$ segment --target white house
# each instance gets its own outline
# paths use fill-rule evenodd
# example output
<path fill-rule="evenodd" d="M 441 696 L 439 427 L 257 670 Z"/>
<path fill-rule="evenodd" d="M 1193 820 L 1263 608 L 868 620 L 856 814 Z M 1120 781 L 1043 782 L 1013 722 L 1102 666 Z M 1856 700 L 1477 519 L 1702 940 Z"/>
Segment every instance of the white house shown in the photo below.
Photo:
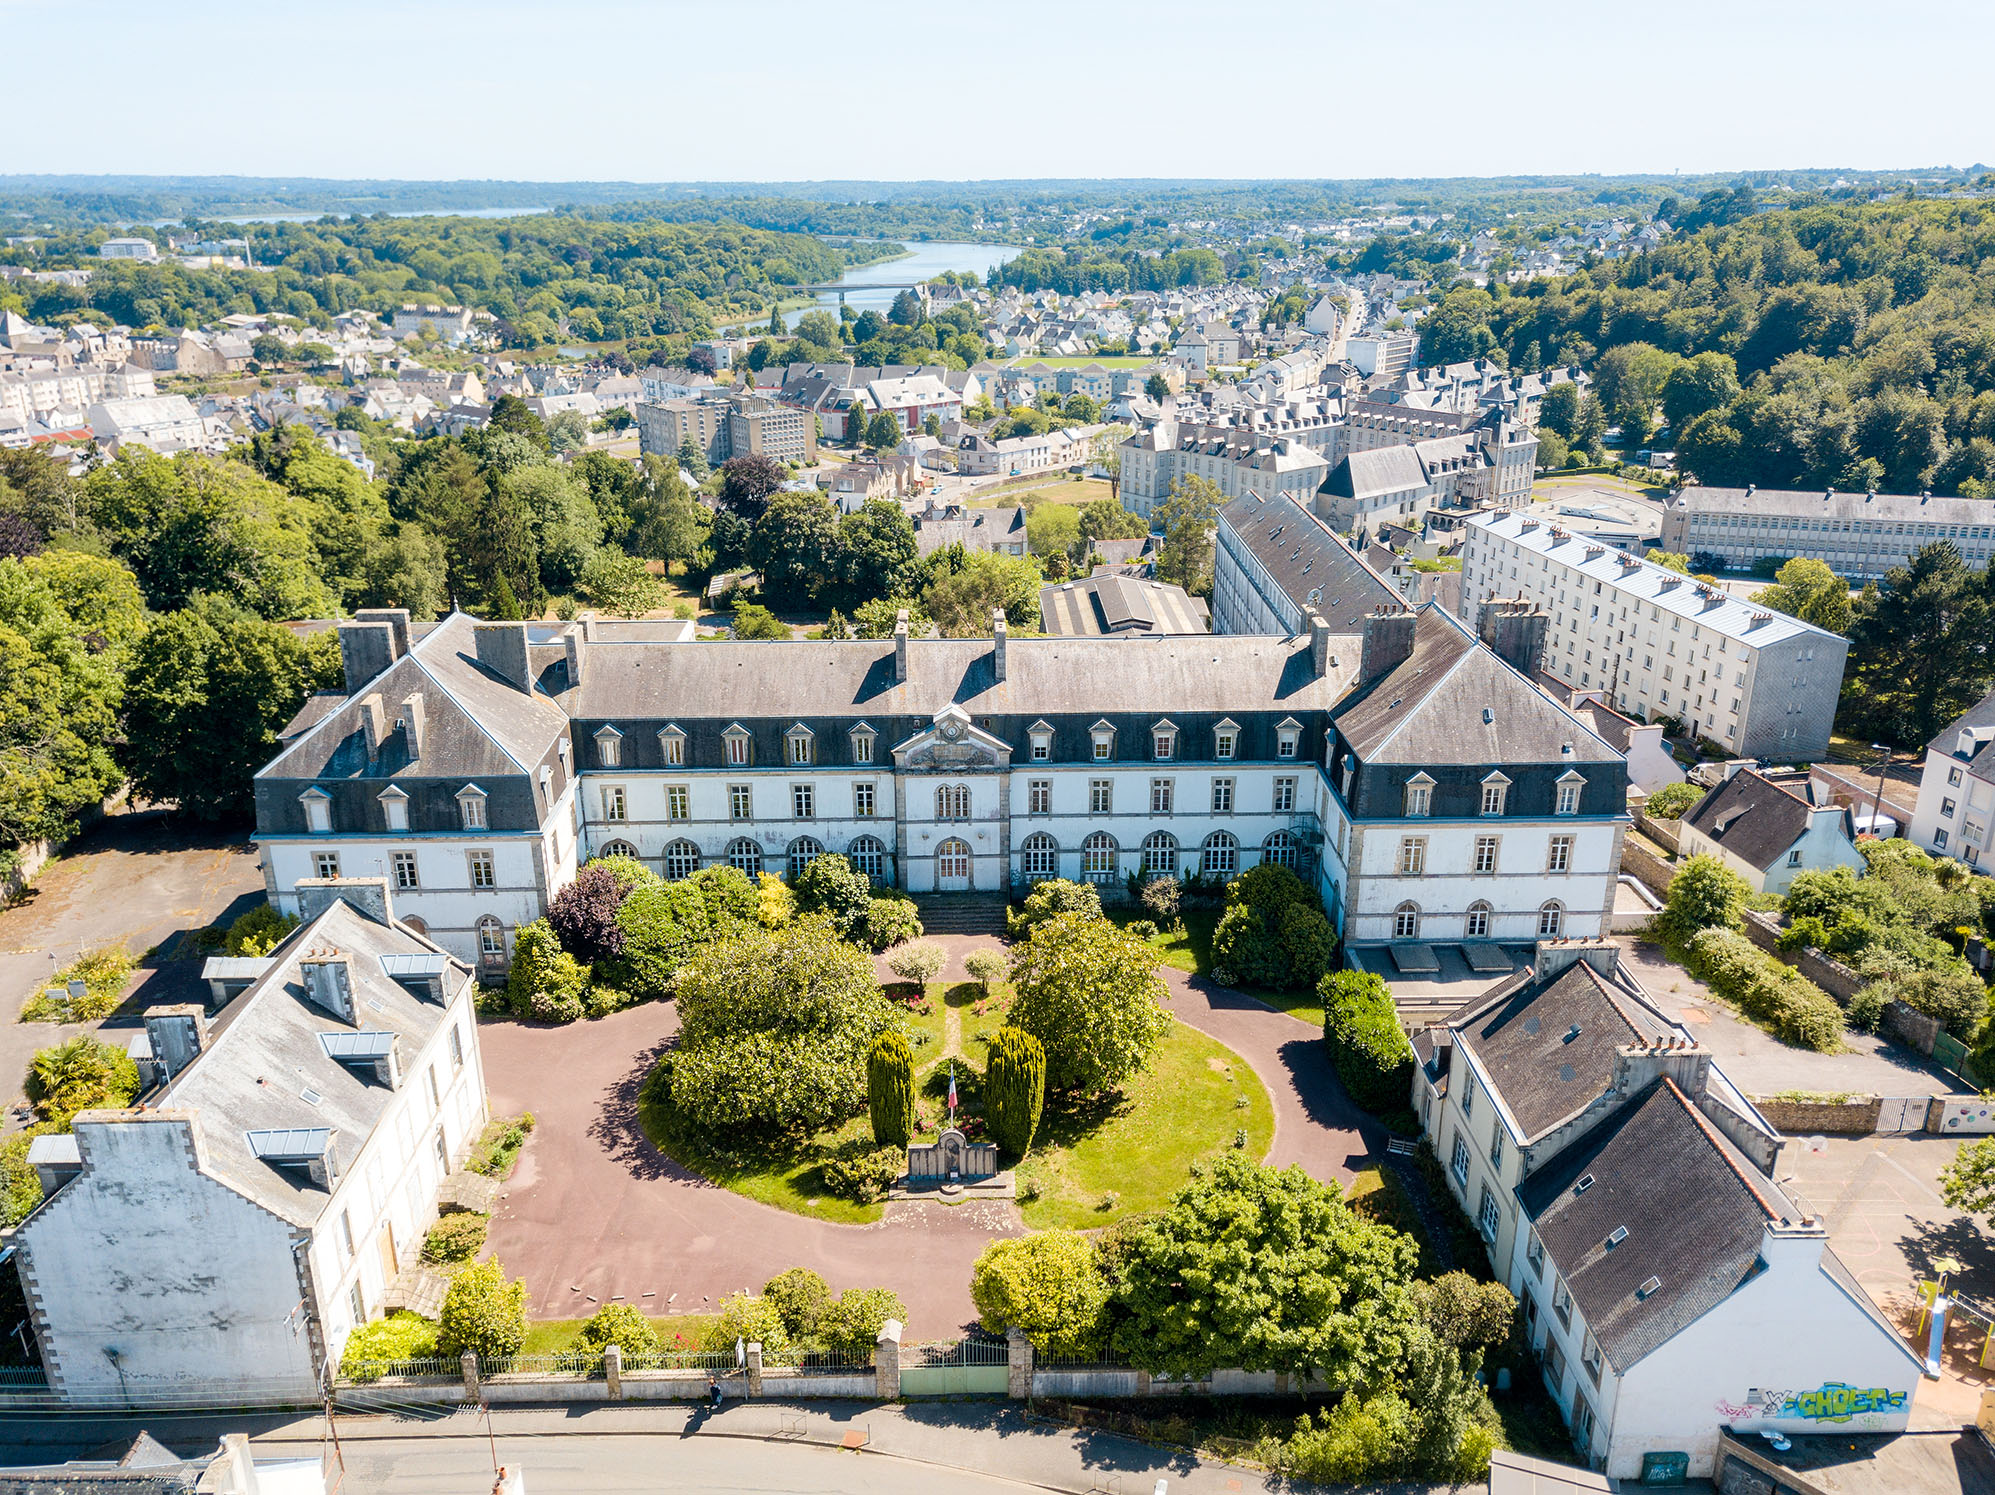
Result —
<path fill-rule="evenodd" d="M 1639 1479 L 1645 1453 L 1687 1452 L 1693 1478 L 1711 1474 L 1720 1429 L 1892 1431 L 1906 1427 L 1922 1366 L 1829 1249 L 1823 1224 L 1781 1193 L 1772 1178 L 1782 1140 L 1683 1026 L 1665 1015 L 1623 969 L 1610 942 L 1541 943 L 1533 966 L 1438 1028 L 1417 1034 L 1413 1101 L 1452 1188 L 1484 1238 L 1495 1273 L 1520 1299 L 1526 1332 L 1581 1458 L 1616 1479 Z"/>
<path fill-rule="evenodd" d="M 378 1313 L 397 1276 L 413 1264 L 437 1211 L 438 1187 L 472 1145 L 487 1119 L 470 970 L 397 919 L 383 881 L 315 879 L 291 889 L 305 923 L 262 962 L 251 984 L 211 1017 L 200 1005 L 149 1010 L 141 1053 L 155 1086 L 136 1109 L 79 1112 L 63 1156 L 49 1148 L 37 1159 L 48 1196 L 17 1232 L 19 1272 L 51 1390 L 63 1400 L 145 1402 L 222 1386 L 247 1400 L 313 1400 L 351 1331 Z"/>
<path fill-rule="evenodd" d="M 1915 812 L 1907 835 L 1915 844 L 1935 855 L 1952 857 L 1978 870 L 1988 844 L 1989 826 L 1995 818 L 1995 693 L 1989 694 L 1943 730 L 1927 746 Z"/>
<path fill-rule="evenodd" d="M 1784 895 L 1798 873 L 1845 866 L 1862 875 L 1868 866 L 1855 844 L 1853 822 L 1848 807 L 1811 801 L 1806 780 L 1797 791 L 1737 763 L 1727 766 L 1727 777 L 1680 818 L 1679 849 L 1682 855 L 1713 855 L 1740 874 L 1757 891 Z"/>

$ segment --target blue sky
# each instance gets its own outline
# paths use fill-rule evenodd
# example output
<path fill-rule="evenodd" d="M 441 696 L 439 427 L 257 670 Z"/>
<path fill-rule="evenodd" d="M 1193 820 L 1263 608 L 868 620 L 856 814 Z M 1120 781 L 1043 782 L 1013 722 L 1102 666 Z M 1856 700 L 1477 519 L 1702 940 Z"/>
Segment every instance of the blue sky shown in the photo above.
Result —
<path fill-rule="evenodd" d="M 1677 0 L 1672 5 L 1484 0 L 1480 3 L 1060 0 L 842 0 L 726 0 L 519 4 L 509 0 L 0 0 L 0 42 L 17 95 L 0 136 L 0 171 L 575 180 L 869 179 L 1121 176 L 1325 177 L 1958 165 L 1995 160 L 1995 120 L 1986 82 L 1995 6 L 1959 4 Z"/>

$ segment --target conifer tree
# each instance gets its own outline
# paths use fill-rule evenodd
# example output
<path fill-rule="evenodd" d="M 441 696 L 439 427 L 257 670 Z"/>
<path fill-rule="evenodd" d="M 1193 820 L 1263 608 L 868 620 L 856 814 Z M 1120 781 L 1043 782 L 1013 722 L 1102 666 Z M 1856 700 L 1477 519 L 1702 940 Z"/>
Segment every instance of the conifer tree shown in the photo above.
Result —
<path fill-rule="evenodd" d="M 906 1037 L 895 1028 L 882 1033 L 872 1044 L 867 1061 L 868 1106 L 875 1140 L 880 1146 L 905 1146 L 912 1136 L 914 1123 L 914 1058 Z"/>
<path fill-rule="evenodd" d="M 1021 1029 L 1008 1025 L 999 1029 L 991 1040 L 984 1086 L 987 1120 L 991 1135 L 1005 1151 L 1021 1159 L 1029 1150 L 1042 1114 L 1046 1071 L 1046 1052 L 1038 1039 Z"/>

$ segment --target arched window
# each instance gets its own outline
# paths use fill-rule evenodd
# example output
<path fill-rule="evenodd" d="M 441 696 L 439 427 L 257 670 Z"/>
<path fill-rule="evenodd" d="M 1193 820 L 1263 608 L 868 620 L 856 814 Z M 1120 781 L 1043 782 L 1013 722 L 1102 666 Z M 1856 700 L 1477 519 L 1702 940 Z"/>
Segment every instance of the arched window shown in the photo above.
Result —
<path fill-rule="evenodd" d="M 963 784 L 945 784 L 938 786 L 936 793 L 937 806 L 936 815 L 937 820 L 966 820 L 970 818 L 970 786 Z"/>
<path fill-rule="evenodd" d="M 848 862 L 852 869 L 864 875 L 876 886 L 884 885 L 886 878 L 886 856 L 884 844 L 875 837 L 862 836 L 850 843 L 845 854 Z"/>
<path fill-rule="evenodd" d="M 1393 925 L 1393 938 L 1401 941 L 1419 938 L 1420 911 L 1417 905 L 1411 902 L 1404 902 L 1395 910 Z"/>
<path fill-rule="evenodd" d="M 1051 835 L 1043 832 L 1028 836 L 1021 846 L 1021 868 L 1023 876 L 1028 879 L 1049 879 L 1058 875 L 1058 844 Z"/>
<path fill-rule="evenodd" d="M 663 862 L 664 875 L 667 880 L 679 880 L 691 875 L 699 869 L 701 860 L 698 848 L 691 840 L 680 839 L 669 843 L 664 851 Z"/>
<path fill-rule="evenodd" d="M 1235 876 L 1238 864 L 1238 842 L 1232 834 L 1224 831 L 1217 831 L 1206 837 L 1201 850 L 1200 871 L 1202 875 L 1229 877 Z"/>
<path fill-rule="evenodd" d="M 728 863 L 742 871 L 752 878 L 760 875 L 762 868 L 762 854 L 760 846 L 753 840 L 743 837 L 731 841 L 726 848 L 725 855 Z"/>
<path fill-rule="evenodd" d="M 1489 938 L 1492 909 L 1490 903 L 1479 900 L 1471 904 L 1467 912 L 1464 937 L 1472 939 Z"/>
<path fill-rule="evenodd" d="M 1262 862 L 1286 867 L 1292 870 L 1297 869 L 1300 860 L 1299 845 L 1293 834 L 1284 830 L 1278 830 L 1270 835 L 1262 846 Z"/>
<path fill-rule="evenodd" d="M 427 937 L 427 922 L 417 916 L 404 916 L 398 921 L 419 935 Z"/>
<path fill-rule="evenodd" d="M 616 857 L 638 859 L 638 852 L 632 844 L 623 840 L 613 840 L 601 846 L 598 855 L 604 858 Z"/>
<path fill-rule="evenodd" d="M 476 924 L 481 962 L 490 963 L 502 963 L 506 957 L 505 936 L 503 926 L 498 918 L 488 915 L 480 918 Z"/>
<path fill-rule="evenodd" d="M 1562 933 L 1564 908 L 1558 900 L 1550 900 L 1540 907 L 1538 921 L 1538 935 L 1542 938 L 1558 938 Z"/>
<path fill-rule="evenodd" d="M 1165 831 L 1156 831 L 1147 836 L 1142 844 L 1143 860 L 1143 872 L 1145 876 L 1175 876 L 1178 863 L 1178 844 L 1175 837 Z"/>
<path fill-rule="evenodd" d="M 1115 839 L 1107 833 L 1098 831 L 1089 835 L 1082 844 L 1081 872 L 1084 879 L 1098 882 L 1107 881 L 1117 874 L 1118 848 Z"/>
<path fill-rule="evenodd" d="M 823 845 L 812 837 L 798 837 L 788 847 L 788 874 L 792 880 L 797 879 L 824 850 Z"/>

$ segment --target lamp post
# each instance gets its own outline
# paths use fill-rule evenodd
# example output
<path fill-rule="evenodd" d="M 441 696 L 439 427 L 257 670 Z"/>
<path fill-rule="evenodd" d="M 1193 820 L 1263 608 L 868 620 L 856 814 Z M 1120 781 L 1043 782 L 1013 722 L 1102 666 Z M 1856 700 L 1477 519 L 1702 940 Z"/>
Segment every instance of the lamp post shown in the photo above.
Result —
<path fill-rule="evenodd" d="M 1872 750 L 1879 754 L 1878 769 L 1878 785 L 1874 799 L 1873 810 L 1872 833 L 1875 834 L 1881 811 L 1881 798 L 1892 750 L 1888 744 L 1872 743 Z"/>

